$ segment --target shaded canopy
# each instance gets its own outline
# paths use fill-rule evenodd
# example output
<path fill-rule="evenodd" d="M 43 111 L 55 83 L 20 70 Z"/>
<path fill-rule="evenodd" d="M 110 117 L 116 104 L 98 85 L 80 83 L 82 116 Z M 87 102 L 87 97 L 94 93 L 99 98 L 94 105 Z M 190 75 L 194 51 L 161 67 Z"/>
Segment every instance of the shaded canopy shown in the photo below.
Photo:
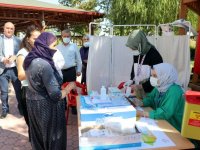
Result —
<path fill-rule="evenodd" d="M 0 29 L 2 32 L 2 28 L 4 24 L 4 23 L 9 21 L 14 23 L 17 31 L 21 31 L 25 29 L 28 25 L 32 24 L 36 24 L 38 27 L 42 27 L 41 21 L 42 23 L 43 19 L 47 25 L 51 27 L 57 27 L 61 29 L 65 29 L 63 28 L 67 26 L 83 25 L 87 25 L 95 19 L 102 18 L 103 14 L 97 12 L 91 11 L 87 11 L 80 9 L 72 8 L 61 5 L 47 3 L 39 1 L 33 0 L 1 0 L 0 3 Z"/>
<path fill-rule="evenodd" d="M 188 7 L 190 9 L 196 13 L 200 16 L 200 0 L 182 0 L 182 3 Z"/>

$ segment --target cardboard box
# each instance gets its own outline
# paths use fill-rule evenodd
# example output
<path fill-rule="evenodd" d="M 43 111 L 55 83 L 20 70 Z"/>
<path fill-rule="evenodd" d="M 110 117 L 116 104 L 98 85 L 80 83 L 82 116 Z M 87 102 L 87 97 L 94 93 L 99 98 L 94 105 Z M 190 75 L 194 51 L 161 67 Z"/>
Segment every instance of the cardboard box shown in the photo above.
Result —
<path fill-rule="evenodd" d="M 79 129 L 79 149 L 82 150 L 98 150 L 113 149 L 126 148 L 130 148 L 141 147 L 141 141 L 142 141 L 141 137 L 141 133 L 137 132 L 133 134 L 129 134 L 125 135 L 117 136 L 103 137 L 105 136 L 97 137 L 84 137 L 81 132 L 81 129 Z"/>
<path fill-rule="evenodd" d="M 80 99 L 80 115 L 81 127 L 79 127 L 79 150 L 86 149 L 90 149 L 88 150 L 95 149 L 111 149 L 122 148 L 141 147 L 141 134 L 135 130 L 136 116 L 136 111 L 134 107 L 128 102 L 126 98 L 122 97 L 111 97 L 110 100 L 101 102 L 95 104 L 91 102 L 93 100 L 87 99 L 90 97 L 83 97 L 83 95 Z"/>
<path fill-rule="evenodd" d="M 102 119 L 108 117 L 120 117 L 124 119 L 129 119 L 130 123 L 134 126 L 135 126 L 136 118 L 136 109 L 129 103 L 127 99 L 123 97 L 119 97 L 111 98 L 110 102 L 106 103 L 93 104 L 89 102 L 86 102 L 86 100 L 89 101 L 87 96 L 81 96 L 80 99 L 80 116 L 81 126 L 83 122 L 91 122 L 95 121 L 98 119 Z"/>

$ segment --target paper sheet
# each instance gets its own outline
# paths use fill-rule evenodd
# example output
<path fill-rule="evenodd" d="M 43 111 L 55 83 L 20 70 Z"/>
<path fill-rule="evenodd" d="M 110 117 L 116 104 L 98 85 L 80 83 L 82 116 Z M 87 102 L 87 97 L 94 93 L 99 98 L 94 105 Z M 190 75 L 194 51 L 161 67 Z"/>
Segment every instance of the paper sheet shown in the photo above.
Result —
<path fill-rule="evenodd" d="M 141 127 L 145 127 L 141 129 L 142 132 L 149 134 L 153 135 L 152 136 L 151 139 L 154 135 L 155 137 L 153 141 L 154 142 L 148 143 L 144 143 L 146 142 L 142 141 L 142 145 L 141 147 L 131 148 L 132 149 L 128 148 L 124 148 L 123 150 L 144 149 L 148 149 L 157 148 L 166 147 L 175 146 L 174 142 L 160 129 L 156 123 L 156 121 L 152 119 L 146 118 L 142 118 L 144 117 L 140 118 L 140 120 L 136 122 L 136 126 L 140 128 Z"/>

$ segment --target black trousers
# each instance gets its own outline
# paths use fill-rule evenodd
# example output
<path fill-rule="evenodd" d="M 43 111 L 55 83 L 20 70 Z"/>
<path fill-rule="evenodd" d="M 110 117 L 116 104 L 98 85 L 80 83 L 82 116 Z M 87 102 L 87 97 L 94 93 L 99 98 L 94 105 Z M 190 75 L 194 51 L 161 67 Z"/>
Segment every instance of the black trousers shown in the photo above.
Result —
<path fill-rule="evenodd" d="M 67 69 L 62 70 L 63 78 L 63 83 L 67 82 L 76 81 L 76 67 L 72 67 Z"/>
<path fill-rule="evenodd" d="M 28 87 L 27 86 L 23 86 L 22 89 L 22 97 L 21 106 L 23 113 L 24 118 L 27 125 L 28 126 L 29 140 L 30 142 L 30 136 L 29 121 L 27 107 L 26 96 L 26 92 Z"/>
<path fill-rule="evenodd" d="M 22 99 L 21 104 L 24 117 L 25 120 L 27 125 L 29 126 L 29 122 L 27 109 L 26 98 L 26 92 L 28 87 L 24 86 L 22 88 Z"/>
<path fill-rule="evenodd" d="M 82 76 L 81 83 L 86 83 L 86 75 L 87 67 L 87 63 L 86 65 L 82 64 Z"/>

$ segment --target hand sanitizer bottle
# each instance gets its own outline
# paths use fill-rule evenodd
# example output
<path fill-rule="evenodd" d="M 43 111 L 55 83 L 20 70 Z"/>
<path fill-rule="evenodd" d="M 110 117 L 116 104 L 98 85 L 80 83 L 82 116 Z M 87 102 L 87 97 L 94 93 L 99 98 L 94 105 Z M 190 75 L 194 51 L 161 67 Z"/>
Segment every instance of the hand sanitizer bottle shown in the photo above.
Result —
<path fill-rule="evenodd" d="M 106 97 L 106 90 L 105 86 L 102 86 L 101 89 L 100 93 L 101 95 L 101 99 L 105 99 Z"/>
<path fill-rule="evenodd" d="M 127 87 L 126 89 L 126 93 L 125 93 L 127 97 L 131 95 L 131 87 Z"/>

